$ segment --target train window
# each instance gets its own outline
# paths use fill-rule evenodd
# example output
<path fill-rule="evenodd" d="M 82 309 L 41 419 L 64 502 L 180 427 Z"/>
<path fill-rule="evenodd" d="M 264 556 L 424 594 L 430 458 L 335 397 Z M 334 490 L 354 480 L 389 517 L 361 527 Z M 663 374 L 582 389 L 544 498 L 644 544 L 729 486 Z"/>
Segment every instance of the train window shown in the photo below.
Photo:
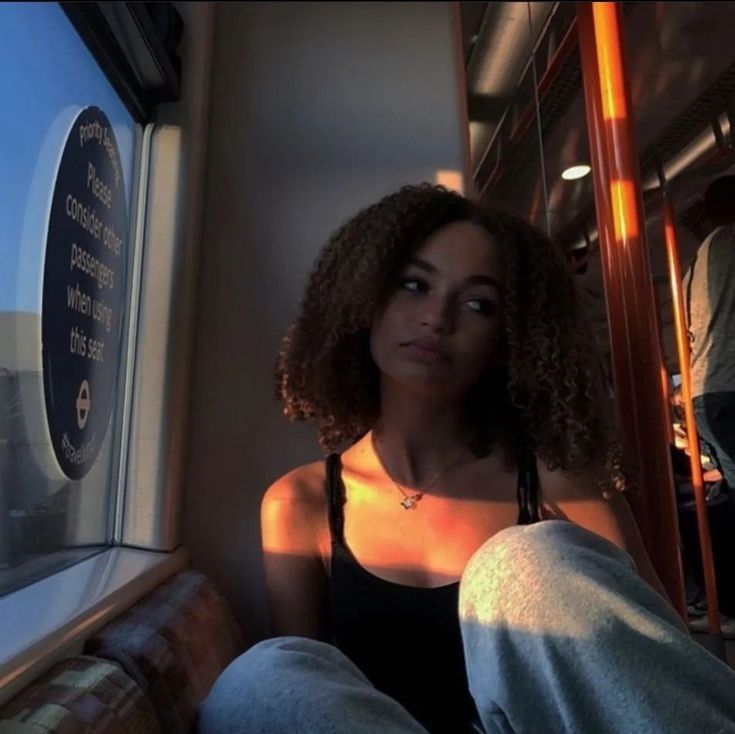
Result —
<path fill-rule="evenodd" d="M 0 595 L 30 583 L 105 548 L 112 542 L 121 451 L 125 350 L 132 285 L 131 211 L 142 131 L 57 3 L 0 4 L 0 97 L 3 101 L 0 142 L 3 165 L 0 169 L 0 469 Z"/>

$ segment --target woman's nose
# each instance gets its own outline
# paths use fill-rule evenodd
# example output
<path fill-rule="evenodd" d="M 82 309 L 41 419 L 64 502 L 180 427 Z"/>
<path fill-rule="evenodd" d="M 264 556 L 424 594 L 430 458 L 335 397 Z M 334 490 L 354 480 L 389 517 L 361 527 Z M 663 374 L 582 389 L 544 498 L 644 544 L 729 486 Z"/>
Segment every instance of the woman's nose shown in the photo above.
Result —
<path fill-rule="evenodd" d="M 453 327 L 452 312 L 450 305 L 441 299 L 437 298 L 425 300 L 420 316 L 421 325 L 430 328 L 433 332 L 440 333 L 450 332 Z"/>

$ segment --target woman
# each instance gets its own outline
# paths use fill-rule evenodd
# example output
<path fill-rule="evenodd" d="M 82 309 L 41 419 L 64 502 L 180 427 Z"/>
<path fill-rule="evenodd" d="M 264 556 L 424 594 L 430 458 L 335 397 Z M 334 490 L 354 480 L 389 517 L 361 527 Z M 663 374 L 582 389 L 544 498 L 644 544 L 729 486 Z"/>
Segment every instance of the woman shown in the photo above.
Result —
<path fill-rule="evenodd" d="M 606 415 L 602 377 L 567 264 L 542 233 L 509 216 L 493 212 L 439 186 L 407 186 L 357 214 L 338 231 L 322 251 L 310 279 L 299 316 L 284 341 L 277 364 L 279 394 L 289 419 L 314 421 L 329 459 L 294 469 L 269 487 L 262 502 L 262 535 L 274 640 L 262 643 L 228 668 L 202 710 L 204 731 L 401 731 L 461 732 L 479 729 L 478 714 L 486 731 L 519 731 L 533 721 L 553 732 L 582 717 L 597 732 L 594 694 L 581 706 L 549 693 L 556 686 L 547 669 L 534 677 L 523 665 L 529 646 L 548 649 L 548 629 L 527 629 L 511 643 L 497 631 L 512 624 L 497 604 L 520 609 L 527 604 L 514 578 L 541 574 L 534 583 L 544 615 L 561 609 L 545 587 L 571 583 L 569 594 L 585 595 L 572 571 L 595 557 L 621 587 L 620 597 L 633 595 L 669 636 L 685 635 L 663 592 L 618 485 L 617 454 Z M 557 659 L 582 655 L 594 673 L 598 654 L 556 635 Z M 519 693 L 535 696 L 539 709 L 524 719 Z M 558 629 L 583 629 L 572 608 Z M 571 522 L 543 522 L 524 535 L 507 529 L 555 519 Z M 237 712 L 241 728 L 221 729 Z M 531 665 L 549 668 L 537 649 Z M 280 699 L 280 687 L 298 692 Z M 516 674 L 518 691 L 508 689 Z"/>

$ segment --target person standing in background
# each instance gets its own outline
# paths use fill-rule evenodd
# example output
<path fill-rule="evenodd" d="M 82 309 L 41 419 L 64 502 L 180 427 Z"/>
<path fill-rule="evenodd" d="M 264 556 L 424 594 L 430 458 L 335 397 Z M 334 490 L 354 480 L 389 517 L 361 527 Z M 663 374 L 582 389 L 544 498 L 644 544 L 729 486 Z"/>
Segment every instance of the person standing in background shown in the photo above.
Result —
<path fill-rule="evenodd" d="M 724 479 L 719 488 L 723 496 L 719 500 L 723 506 L 711 512 L 710 521 L 721 612 L 730 617 L 735 616 L 735 584 L 733 578 L 735 511 L 735 175 L 726 175 L 715 180 L 706 189 L 704 200 L 706 216 L 714 228 L 699 248 L 683 282 L 689 327 L 693 404 L 698 433 L 710 449 Z"/>
<path fill-rule="evenodd" d="M 684 277 L 683 285 L 687 307 L 691 348 L 692 395 L 698 430 L 707 443 L 713 447 L 726 482 L 731 489 L 735 487 L 735 174 L 717 178 L 706 190 L 704 199 L 706 214 L 715 228 L 700 246 L 690 267 Z"/>

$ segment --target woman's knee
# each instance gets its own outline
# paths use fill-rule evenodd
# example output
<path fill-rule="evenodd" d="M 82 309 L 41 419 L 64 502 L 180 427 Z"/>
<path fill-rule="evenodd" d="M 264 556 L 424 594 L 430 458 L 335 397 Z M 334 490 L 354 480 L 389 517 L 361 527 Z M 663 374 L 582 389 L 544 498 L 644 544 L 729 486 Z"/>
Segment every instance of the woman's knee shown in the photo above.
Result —
<path fill-rule="evenodd" d="M 513 569 L 529 570 L 543 568 L 549 570 L 551 566 L 558 569 L 563 567 L 581 553 L 594 553 L 609 556 L 633 568 L 633 562 L 629 555 L 606 539 L 576 524 L 562 520 L 546 520 L 529 525 L 508 527 L 491 538 L 471 557 L 464 575 L 473 575 L 487 571 L 503 573 L 514 578 L 518 576 Z"/>
<path fill-rule="evenodd" d="M 231 731 L 232 722 L 239 722 L 240 727 L 250 720 L 254 724 L 273 713 L 267 710 L 278 697 L 278 692 L 287 690 L 307 692 L 310 685 L 309 670 L 314 668 L 317 661 L 321 661 L 322 665 L 338 665 L 340 653 L 332 646 L 316 640 L 293 636 L 287 636 L 268 639 L 257 643 L 230 663 L 216 680 L 210 692 L 199 708 L 199 722 L 198 731 L 202 734 L 222 734 Z"/>
<path fill-rule="evenodd" d="M 559 520 L 547 520 L 535 524 L 508 528 L 492 537 L 471 558 L 464 572 L 461 584 L 460 603 L 462 609 L 482 607 L 484 614 L 500 614 L 501 608 L 508 604 L 516 605 L 530 599 L 539 599 L 551 594 L 553 599 L 559 599 L 559 593 L 572 577 L 597 569 L 603 563 L 634 572 L 635 567 L 631 557 L 606 539 L 570 522 Z"/>
<path fill-rule="evenodd" d="M 235 687 L 240 690 L 247 686 L 258 686 L 274 677 L 284 680 L 289 676 L 305 675 L 314 670 L 332 667 L 339 668 L 352 663 L 334 646 L 314 639 L 295 636 L 283 636 L 264 640 L 254 645 L 230 663 L 217 679 L 213 688 L 213 693 Z"/>

